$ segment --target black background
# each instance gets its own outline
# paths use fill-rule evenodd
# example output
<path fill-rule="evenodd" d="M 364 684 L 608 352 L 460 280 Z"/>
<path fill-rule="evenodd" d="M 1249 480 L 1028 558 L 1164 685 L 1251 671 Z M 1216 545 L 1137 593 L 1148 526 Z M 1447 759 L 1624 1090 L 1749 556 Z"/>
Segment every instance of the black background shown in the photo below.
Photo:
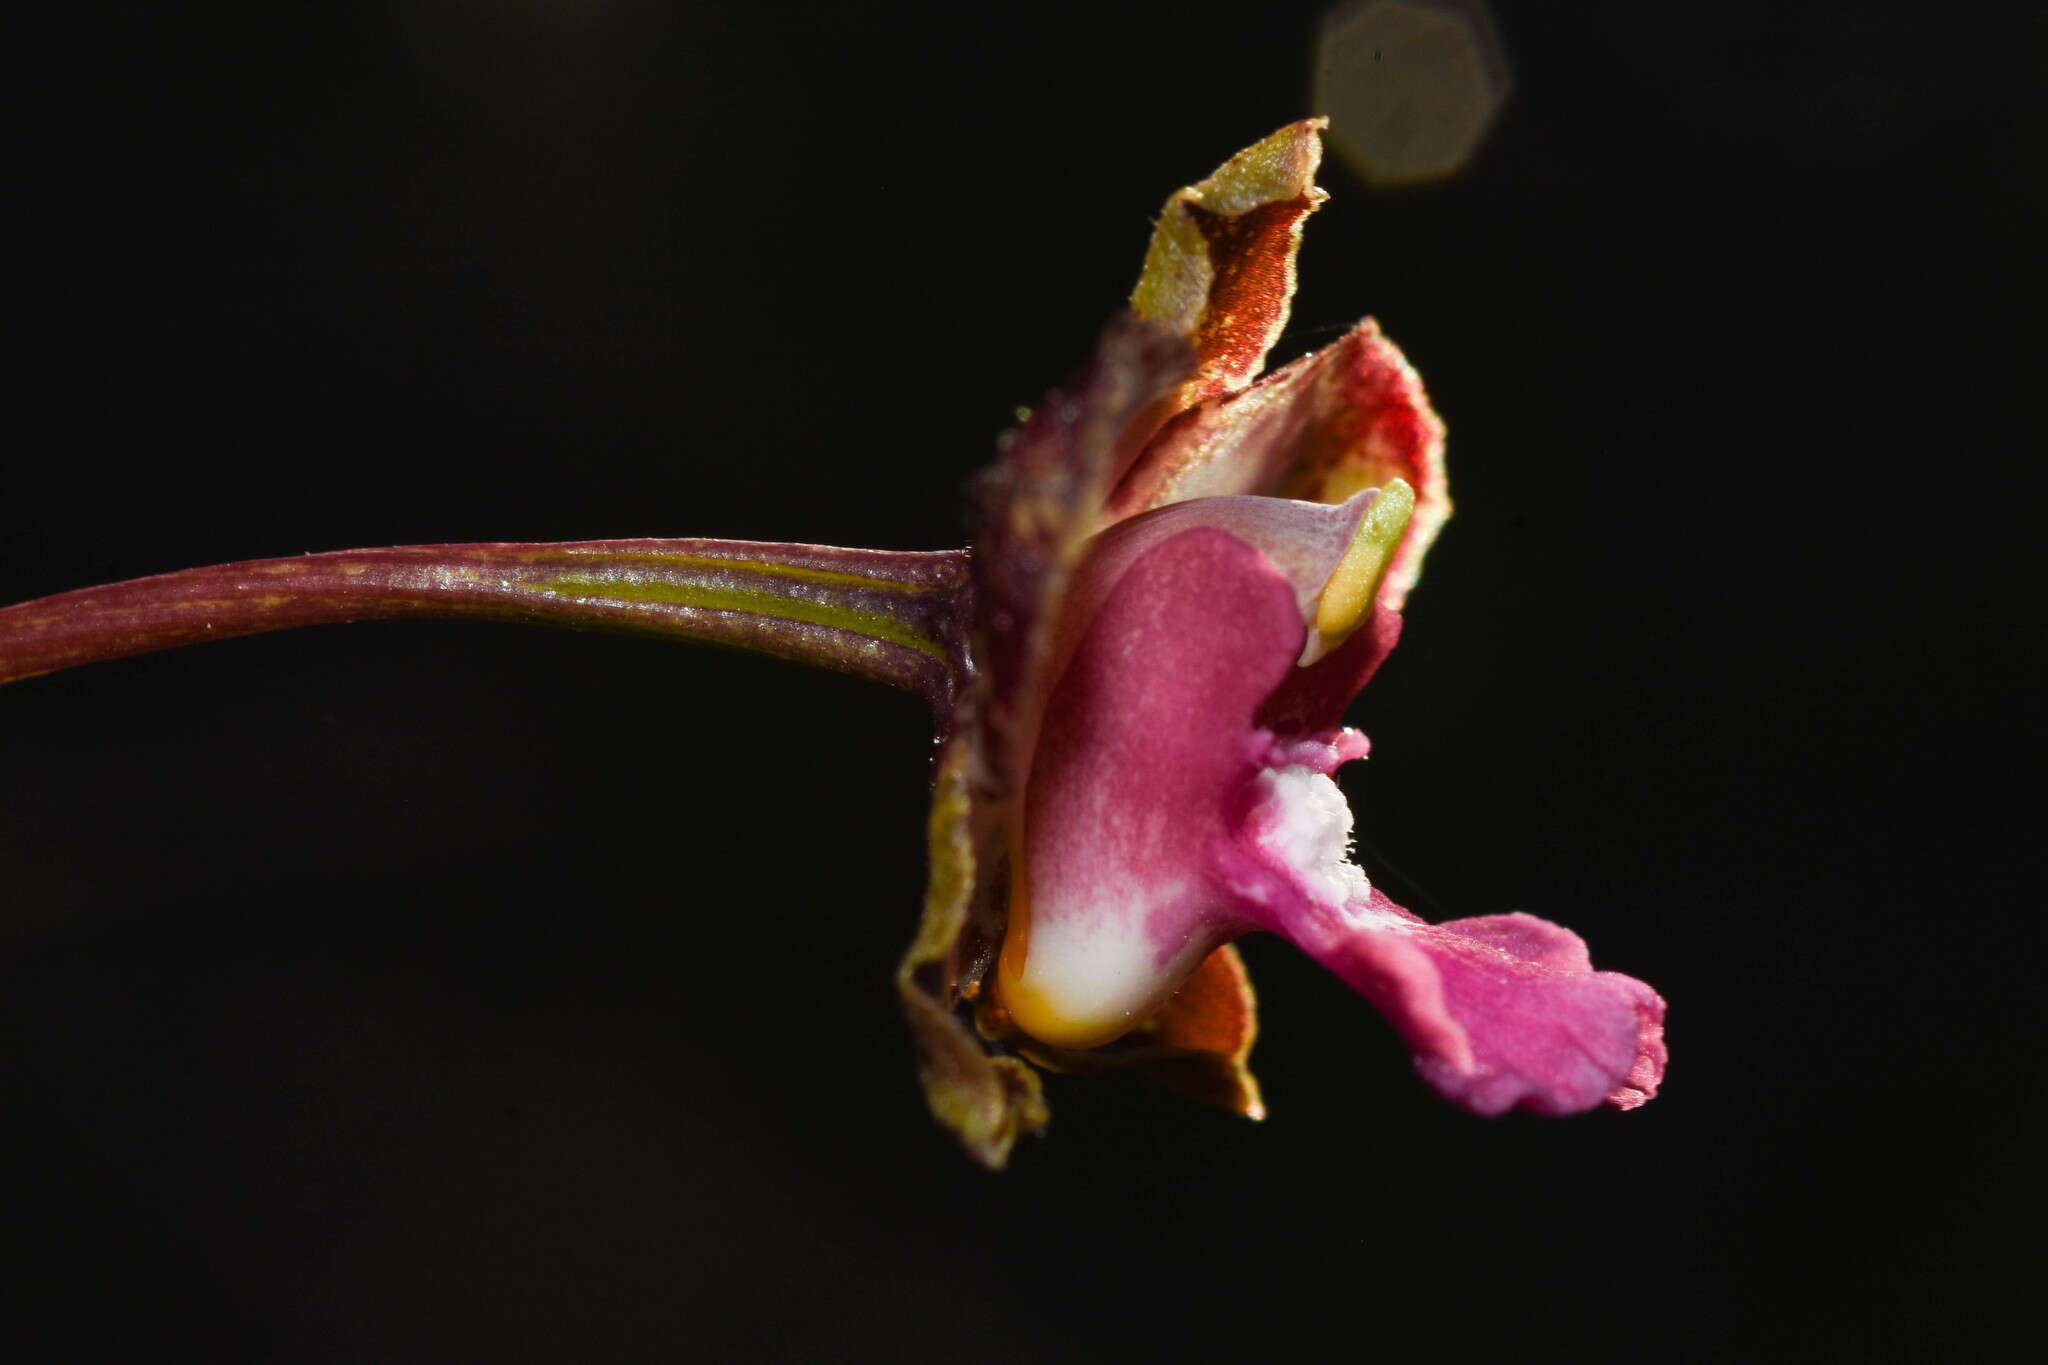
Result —
<path fill-rule="evenodd" d="M 2040 1015 L 2041 433 L 2018 388 L 2038 367 L 2042 23 L 1977 7 L 1499 6 L 1517 89 L 1481 155 L 1449 186 L 1376 195 L 1332 159 L 1282 360 L 1373 312 L 1421 369 L 1448 424 L 1456 515 L 1411 603 L 1406 641 L 1355 710 L 1375 757 L 1347 774 L 1368 869 L 1425 915 L 1539 911 L 1670 999 L 1667 1092 L 1637 1114 L 1480 1122 L 1436 1101 L 1372 1011 L 1279 943 L 1253 942 L 1266 1124 L 1199 1111 L 1134 1078 L 1053 1081 L 1054 1126 L 997 1178 L 972 1167 L 925 1115 L 888 982 L 920 895 L 925 720 L 912 698 L 739 655 L 491 626 L 377 625 L 244 640 L 38 679 L 0 692 L 0 1058 L 9 1336 L 44 1351 L 320 1360 L 818 1358 L 891 1348 L 911 1359 L 1288 1358 L 1325 1339 L 1347 1358 L 2017 1359 L 2038 1349 L 2048 1127 Z M 1306 107 L 1316 8 L 951 11 L 437 3 L 86 16 L 9 40 L 0 601 L 204 562 L 386 543 L 693 534 L 931 549 L 958 542 L 962 485 L 1011 413 L 1075 367 L 1131 282 L 1159 200 Z"/>

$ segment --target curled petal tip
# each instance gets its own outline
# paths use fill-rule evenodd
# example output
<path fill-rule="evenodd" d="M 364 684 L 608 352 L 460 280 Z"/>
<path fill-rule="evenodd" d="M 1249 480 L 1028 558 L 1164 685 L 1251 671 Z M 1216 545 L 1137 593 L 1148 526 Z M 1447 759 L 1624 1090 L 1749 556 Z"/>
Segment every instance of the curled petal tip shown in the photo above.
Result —
<path fill-rule="evenodd" d="M 1646 984 L 1617 972 L 1593 971 L 1583 941 L 1568 930 L 1527 914 L 1508 914 L 1424 926 L 1419 938 L 1441 982 L 1445 1014 L 1470 1040 L 1470 1063 L 1419 1049 L 1417 1068 L 1440 1093 L 1476 1113 L 1494 1115 L 1516 1107 L 1551 1115 L 1585 1112 L 1606 1101 L 1630 1109 L 1652 1097 L 1663 1066 L 1662 1001 Z"/>
<path fill-rule="evenodd" d="M 1606 1097 L 1607 1104 L 1624 1111 L 1638 1108 L 1657 1096 L 1668 1060 L 1668 1052 L 1664 1038 L 1665 1001 L 1654 990 L 1631 978 L 1620 977 L 1634 989 L 1638 1028 L 1636 1062 L 1620 1085 Z"/>
<path fill-rule="evenodd" d="M 1288 125 L 1229 159 L 1206 179 L 1174 192 L 1162 208 L 1130 304 L 1136 315 L 1192 342 L 1198 357 L 1197 373 L 1151 412 L 1151 427 L 1204 398 L 1243 389 L 1260 371 L 1286 323 L 1296 282 L 1295 265 L 1303 220 L 1327 197 L 1313 182 L 1320 163 L 1322 118 Z"/>

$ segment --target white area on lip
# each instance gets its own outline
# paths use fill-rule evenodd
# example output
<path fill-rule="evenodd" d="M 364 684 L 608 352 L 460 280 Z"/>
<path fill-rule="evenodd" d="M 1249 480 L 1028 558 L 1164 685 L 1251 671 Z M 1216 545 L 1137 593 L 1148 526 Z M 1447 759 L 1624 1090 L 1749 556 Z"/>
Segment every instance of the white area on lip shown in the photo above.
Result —
<path fill-rule="evenodd" d="M 1288 765 L 1259 774 L 1260 848 L 1282 865 L 1315 903 L 1337 909 L 1368 897 L 1370 887 L 1364 871 L 1349 858 L 1354 817 L 1342 792 L 1333 779 L 1306 766 Z"/>
<path fill-rule="evenodd" d="M 1080 914 L 1035 903 L 1021 984 L 1076 1029 L 1131 1024 L 1157 1006 L 1193 970 L 1194 944 L 1161 962 L 1161 944 L 1147 931 L 1153 908 L 1170 905 L 1187 893 L 1182 886 L 1153 891 L 1142 906 L 1120 898 L 1117 903 L 1092 906 Z"/>
<path fill-rule="evenodd" d="M 1411 922 L 1372 905 L 1370 883 L 1364 871 L 1349 857 L 1354 815 L 1334 778 L 1303 765 L 1287 765 L 1266 770 L 1257 777 L 1259 800 L 1254 822 L 1260 849 L 1290 875 L 1305 896 L 1319 907 L 1339 913 L 1349 923 L 1406 932 Z"/>

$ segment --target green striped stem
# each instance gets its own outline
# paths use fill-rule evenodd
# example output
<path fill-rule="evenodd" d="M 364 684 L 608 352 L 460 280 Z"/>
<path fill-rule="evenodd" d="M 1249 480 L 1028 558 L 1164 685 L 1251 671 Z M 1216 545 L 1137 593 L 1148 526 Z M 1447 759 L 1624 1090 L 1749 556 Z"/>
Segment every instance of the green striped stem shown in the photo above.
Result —
<path fill-rule="evenodd" d="M 879 681 L 924 695 L 943 724 L 968 676 L 967 643 L 972 595 L 965 552 L 894 552 L 713 540 L 618 540 L 574 543 L 437 545 L 336 552 L 198 568 L 64 593 L 0 609 L 0 684 L 83 664 L 205 641 L 308 625 L 391 619 L 489 619 L 705 642 L 758 652 Z"/>

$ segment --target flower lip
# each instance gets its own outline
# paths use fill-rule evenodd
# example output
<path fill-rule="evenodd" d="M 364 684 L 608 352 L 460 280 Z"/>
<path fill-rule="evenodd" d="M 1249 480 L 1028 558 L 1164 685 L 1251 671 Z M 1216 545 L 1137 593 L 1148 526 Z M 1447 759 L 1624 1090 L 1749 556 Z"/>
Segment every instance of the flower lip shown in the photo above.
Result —
<path fill-rule="evenodd" d="M 1126 533 L 1137 551 L 1115 576 L 1051 695 L 1026 796 L 1007 936 L 997 970 L 997 995 L 1016 1027 L 1054 1049 L 1099 1048 L 1148 1018 L 1215 947 L 1256 928 L 1281 933 L 1381 1008 L 1411 1047 L 1424 1079 L 1453 1101 L 1485 1115 L 1518 1106 L 1544 1113 L 1574 1113 L 1606 1100 L 1627 1108 L 1653 1093 L 1663 1068 L 1662 1001 L 1641 981 L 1593 969 L 1583 943 L 1568 931 L 1526 914 L 1497 915 L 1432 926 L 1387 899 L 1347 856 L 1352 814 L 1330 773 L 1366 749 L 1356 732 L 1263 722 L 1296 680 L 1311 686 L 1305 720 L 1317 707 L 1337 711 L 1393 641 L 1392 628 L 1365 630 L 1307 669 L 1295 664 L 1306 631 L 1298 586 L 1265 552 L 1216 524 L 1203 524 L 1201 502 Z M 1399 621 L 1382 607 L 1372 621 Z"/>
<path fill-rule="evenodd" d="M 1253 789 L 1254 810 L 1249 822 L 1258 848 L 1275 862 L 1289 878 L 1308 890 L 1311 899 L 1320 904 L 1348 907 L 1366 902 L 1371 886 L 1362 868 L 1350 858 L 1354 817 L 1347 800 L 1328 771 L 1317 765 L 1291 763 L 1267 768 L 1256 777 Z"/>
<path fill-rule="evenodd" d="M 1159 1006 L 1212 948 L 1252 926 L 1220 891 L 1212 856 L 1228 839 L 1231 801 L 1259 767 L 1249 739 L 1256 710 L 1294 666 L 1306 630 L 1296 586 L 1260 549 L 1215 526 L 1194 524 L 1143 550 L 1111 586 L 1052 691 L 1025 795 L 1019 879 L 997 977 L 1001 998 L 1021 1028 L 1055 1047 L 1095 1046 L 1119 1035 Z"/>

